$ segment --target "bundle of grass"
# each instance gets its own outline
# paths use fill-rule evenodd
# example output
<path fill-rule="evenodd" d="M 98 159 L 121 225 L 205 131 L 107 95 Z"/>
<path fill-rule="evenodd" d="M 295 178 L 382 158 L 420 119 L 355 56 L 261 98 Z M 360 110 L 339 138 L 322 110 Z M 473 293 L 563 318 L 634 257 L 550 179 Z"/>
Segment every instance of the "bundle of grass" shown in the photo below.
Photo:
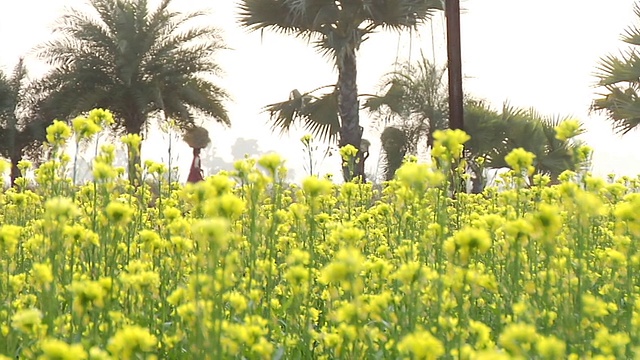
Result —
<path fill-rule="evenodd" d="M 207 147 L 211 141 L 209 135 L 208 130 L 203 127 L 195 126 L 188 129 L 184 134 L 183 139 L 191 148 L 198 149 L 202 149 Z"/>

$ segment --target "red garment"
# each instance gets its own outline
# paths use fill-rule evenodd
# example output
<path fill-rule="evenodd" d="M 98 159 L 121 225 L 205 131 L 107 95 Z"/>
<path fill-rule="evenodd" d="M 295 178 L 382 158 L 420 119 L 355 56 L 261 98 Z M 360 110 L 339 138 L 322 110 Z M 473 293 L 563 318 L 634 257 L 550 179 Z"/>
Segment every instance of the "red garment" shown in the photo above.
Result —
<path fill-rule="evenodd" d="M 204 180 L 204 176 L 203 171 L 201 168 L 200 153 L 200 149 L 194 149 L 193 154 L 194 156 L 191 165 L 190 170 L 187 181 L 189 183 L 196 183 L 200 181 Z"/>

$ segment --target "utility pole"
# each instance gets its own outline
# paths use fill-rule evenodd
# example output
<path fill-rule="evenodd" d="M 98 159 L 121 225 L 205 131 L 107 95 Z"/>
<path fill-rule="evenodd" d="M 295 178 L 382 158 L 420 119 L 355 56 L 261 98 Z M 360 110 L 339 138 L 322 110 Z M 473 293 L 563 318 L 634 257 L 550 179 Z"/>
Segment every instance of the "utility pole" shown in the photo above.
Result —
<path fill-rule="evenodd" d="M 462 71 L 460 25 L 460 0 L 445 0 L 445 13 L 447 25 L 447 41 L 448 63 L 449 97 L 449 125 L 450 129 L 464 129 L 463 108 Z"/>

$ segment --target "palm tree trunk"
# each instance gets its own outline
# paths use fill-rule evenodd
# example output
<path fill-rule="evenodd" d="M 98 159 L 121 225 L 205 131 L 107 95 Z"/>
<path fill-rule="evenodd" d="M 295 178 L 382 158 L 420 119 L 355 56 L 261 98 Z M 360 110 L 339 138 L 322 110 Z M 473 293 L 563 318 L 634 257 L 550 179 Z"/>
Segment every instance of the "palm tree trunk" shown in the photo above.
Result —
<path fill-rule="evenodd" d="M 18 166 L 18 163 L 21 159 L 17 156 L 13 156 L 11 159 L 11 173 L 10 175 L 11 187 L 14 187 L 16 179 L 22 176 L 21 172 Z"/>
<path fill-rule="evenodd" d="M 484 180 L 482 174 L 479 174 L 479 172 L 475 170 L 473 170 L 475 174 L 475 175 L 472 179 L 472 186 L 471 193 L 474 194 L 481 194 L 484 189 Z"/>
<path fill-rule="evenodd" d="M 338 103 L 341 122 L 339 146 L 342 147 L 350 144 L 359 150 L 361 144 L 363 130 L 359 123 L 359 110 L 357 80 L 357 68 L 355 47 L 344 52 L 339 58 L 337 64 L 339 74 L 338 81 Z M 364 168 L 365 155 L 358 151 L 356 158 L 357 164 L 353 169 L 343 166 L 343 175 L 345 181 L 349 181 L 355 178 L 360 178 L 364 183 L 365 179 Z"/>

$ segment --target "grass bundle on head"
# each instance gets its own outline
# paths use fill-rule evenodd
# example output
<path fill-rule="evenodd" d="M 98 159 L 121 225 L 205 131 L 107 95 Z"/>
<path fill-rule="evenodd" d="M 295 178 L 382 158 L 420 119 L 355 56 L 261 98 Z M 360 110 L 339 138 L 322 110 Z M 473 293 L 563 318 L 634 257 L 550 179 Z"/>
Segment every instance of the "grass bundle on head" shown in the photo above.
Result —
<path fill-rule="evenodd" d="M 182 139 L 192 148 L 202 149 L 207 147 L 211 141 L 209 137 L 208 130 L 203 127 L 197 126 L 187 129 Z"/>

